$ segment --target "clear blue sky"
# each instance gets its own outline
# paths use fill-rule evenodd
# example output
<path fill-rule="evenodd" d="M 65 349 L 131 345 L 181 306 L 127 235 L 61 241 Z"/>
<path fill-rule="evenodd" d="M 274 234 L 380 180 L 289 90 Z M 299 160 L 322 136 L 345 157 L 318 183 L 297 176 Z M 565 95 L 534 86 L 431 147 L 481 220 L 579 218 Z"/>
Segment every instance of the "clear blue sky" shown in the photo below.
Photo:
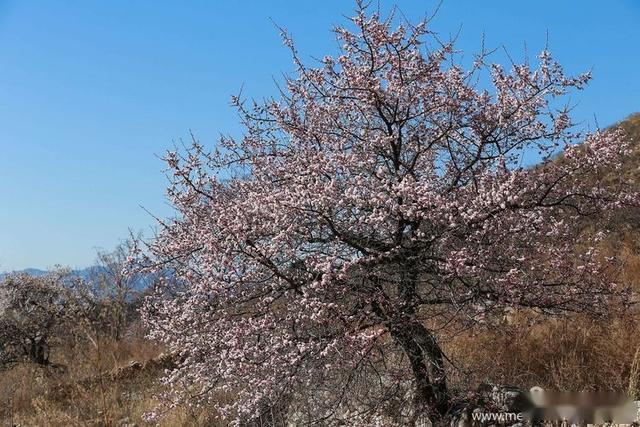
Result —
<path fill-rule="evenodd" d="M 220 132 L 239 133 L 235 112 L 228 107 L 229 98 L 244 84 L 244 94 L 259 97 L 274 94 L 272 78 L 291 69 L 290 58 L 269 18 L 289 29 L 305 57 L 319 57 L 336 50 L 330 27 L 342 23 L 354 5 L 349 1 L 131 1 L 0 1 L 0 271 L 32 267 L 45 268 L 60 264 L 78 268 L 92 264 L 96 247 L 110 248 L 131 229 L 149 231 L 153 221 L 141 206 L 162 217 L 172 214 L 164 199 L 165 179 L 157 156 L 192 130 L 203 142 L 214 144 Z M 548 30 L 552 50 L 571 73 L 593 68 L 594 81 L 586 91 L 579 94 L 576 117 L 593 126 L 595 116 L 602 127 L 640 109 L 640 0 L 582 1 L 445 0 L 432 26 L 444 36 L 461 30 L 458 48 L 477 52 L 483 32 L 488 46 L 506 46 L 515 58 L 521 58 L 525 42 L 531 55 L 543 47 Z M 396 3 L 406 16 L 416 18 L 432 10 L 437 1 L 380 1 L 383 7 Z"/>

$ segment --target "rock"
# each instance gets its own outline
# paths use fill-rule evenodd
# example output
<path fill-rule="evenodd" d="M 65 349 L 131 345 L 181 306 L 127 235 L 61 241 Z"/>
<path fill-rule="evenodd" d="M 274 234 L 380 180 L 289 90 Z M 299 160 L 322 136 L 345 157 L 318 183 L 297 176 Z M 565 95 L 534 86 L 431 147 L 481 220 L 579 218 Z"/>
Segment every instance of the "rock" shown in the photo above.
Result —
<path fill-rule="evenodd" d="M 483 383 L 469 400 L 455 403 L 451 411 L 450 427 L 474 427 L 487 426 L 520 427 L 524 425 L 523 413 L 532 408 L 528 393 L 515 387 L 495 385 L 488 383 Z"/>
<path fill-rule="evenodd" d="M 117 424 L 118 427 L 137 427 L 137 425 L 136 423 L 131 421 L 129 417 L 125 417 L 125 418 L 120 419 Z"/>

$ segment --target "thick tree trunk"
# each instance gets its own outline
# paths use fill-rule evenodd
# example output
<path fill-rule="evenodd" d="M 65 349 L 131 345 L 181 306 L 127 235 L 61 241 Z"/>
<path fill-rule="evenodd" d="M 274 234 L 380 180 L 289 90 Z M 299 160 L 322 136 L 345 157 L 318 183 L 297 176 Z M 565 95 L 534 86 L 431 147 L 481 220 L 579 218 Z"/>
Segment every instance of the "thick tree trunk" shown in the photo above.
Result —
<path fill-rule="evenodd" d="M 450 397 L 448 391 L 446 373 L 444 363 L 444 355 L 433 334 L 418 320 L 416 311 L 418 295 L 417 290 L 419 282 L 419 269 L 414 258 L 410 258 L 401 269 L 401 279 L 399 283 L 399 295 L 403 304 L 394 318 L 391 334 L 400 345 L 407 356 L 413 373 L 416 387 L 416 413 L 427 414 L 433 425 L 441 425 L 450 409 Z"/>
<path fill-rule="evenodd" d="M 406 323 L 397 325 L 390 330 L 392 336 L 400 345 L 408 358 L 414 377 L 416 388 L 415 404 L 417 412 L 422 412 L 428 415 L 434 425 L 440 424 L 450 410 L 450 397 L 448 392 L 443 353 L 431 332 L 423 325 L 415 320 Z"/>
<path fill-rule="evenodd" d="M 401 302 L 400 307 L 388 307 L 377 301 L 372 303 L 373 310 L 380 318 L 386 326 L 391 336 L 398 344 L 408 359 L 415 382 L 415 419 L 426 414 L 434 427 L 444 425 L 451 406 L 443 353 L 433 334 L 419 319 L 417 315 L 418 299 L 417 289 L 419 282 L 418 269 L 415 262 L 408 261 L 398 269 L 400 276 L 398 283 L 398 295 Z"/>

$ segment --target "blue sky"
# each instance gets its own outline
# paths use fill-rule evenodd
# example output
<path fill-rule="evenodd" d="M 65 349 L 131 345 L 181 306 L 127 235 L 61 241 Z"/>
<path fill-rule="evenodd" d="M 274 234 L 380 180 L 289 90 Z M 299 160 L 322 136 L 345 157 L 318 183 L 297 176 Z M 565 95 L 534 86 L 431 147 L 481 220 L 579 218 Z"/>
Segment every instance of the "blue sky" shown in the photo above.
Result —
<path fill-rule="evenodd" d="M 166 182 L 158 156 L 192 131 L 205 143 L 214 145 L 219 133 L 240 133 L 234 111 L 229 108 L 229 98 L 244 84 L 244 94 L 261 98 L 275 93 L 272 78 L 291 69 L 291 61 L 270 19 L 289 29 L 304 57 L 321 57 L 337 48 L 330 29 L 352 13 L 352 1 L 152 1 L 0 1 L 0 271 L 31 267 L 46 268 L 58 264 L 79 268 L 93 263 L 96 247 L 111 248 L 132 229 L 149 233 L 154 221 L 141 207 L 159 216 L 172 215 L 163 195 Z M 571 73 L 593 68 L 594 82 L 574 99 L 578 104 L 574 115 L 587 126 L 608 125 L 640 109 L 640 0 L 582 1 L 445 0 L 431 27 L 444 36 L 461 31 L 457 47 L 469 52 L 478 51 L 483 32 L 488 47 L 506 46 L 514 58 L 522 58 L 525 44 L 532 55 L 544 46 L 548 30 L 551 49 Z M 384 8 L 396 3 L 407 17 L 416 18 L 432 11 L 437 1 L 379 1 Z"/>

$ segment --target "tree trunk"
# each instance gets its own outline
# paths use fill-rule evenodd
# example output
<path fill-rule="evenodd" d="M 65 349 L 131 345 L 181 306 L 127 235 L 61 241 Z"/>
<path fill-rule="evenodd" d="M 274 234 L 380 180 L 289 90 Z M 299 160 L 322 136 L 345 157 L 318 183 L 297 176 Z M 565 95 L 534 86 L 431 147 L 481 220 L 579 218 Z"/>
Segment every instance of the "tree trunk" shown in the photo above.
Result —
<path fill-rule="evenodd" d="M 400 273 L 400 279 L 398 289 L 401 304 L 398 308 L 385 309 L 383 304 L 377 301 L 372 302 L 373 310 L 387 326 L 389 333 L 402 349 L 409 361 L 415 383 L 415 411 L 413 423 L 420 415 L 427 415 L 433 426 L 445 425 L 451 404 L 444 363 L 444 355 L 432 332 L 423 325 L 417 318 L 416 312 L 417 302 L 417 294 L 416 290 L 419 280 L 418 269 L 414 261 L 409 261 L 398 269 Z"/>
<path fill-rule="evenodd" d="M 427 413 L 433 425 L 439 425 L 450 410 L 450 397 L 448 393 L 443 353 L 431 332 L 418 321 L 410 321 L 391 328 L 390 332 L 392 336 L 400 345 L 407 356 L 413 373 L 416 387 L 415 405 L 417 413 Z"/>
<path fill-rule="evenodd" d="M 419 281 L 419 269 L 414 258 L 410 258 L 401 270 L 401 279 L 399 283 L 399 295 L 403 304 L 400 308 L 398 317 L 394 316 L 397 321 L 393 322 L 391 334 L 401 346 L 408 358 L 413 373 L 416 386 L 415 407 L 417 414 L 427 414 L 433 426 L 442 424 L 450 408 L 450 397 L 448 392 L 443 353 L 434 336 L 416 317 L 417 297 L 417 288 Z"/>
<path fill-rule="evenodd" d="M 48 347 L 44 341 L 37 339 L 31 340 L 29 352 L 29 356 L 32 362 L 46 367 L 49 363 Z"/>

